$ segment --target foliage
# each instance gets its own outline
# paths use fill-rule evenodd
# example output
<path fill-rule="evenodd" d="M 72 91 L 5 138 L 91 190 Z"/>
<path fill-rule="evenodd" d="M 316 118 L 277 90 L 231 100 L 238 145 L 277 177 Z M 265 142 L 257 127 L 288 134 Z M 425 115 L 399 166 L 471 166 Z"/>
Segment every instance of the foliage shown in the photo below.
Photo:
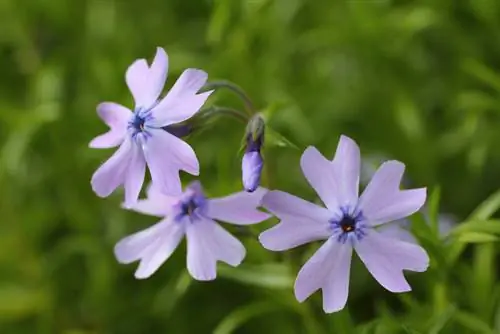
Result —
<path fill-rule="evenodd" d="M 500 223 L 495 213 L 500 205 L 500 152 L 497 145 L 500 139 L 500 3 L 494 0 L 455 1 L 441 0 L 308 1 L 304 0 L 143 0 L 27 1 L 5 0 L 0 3 L 0 189 L 0 333 L 128 334 L 143 333 L 494 333 L 500 331 L 499 245 Z M 278 254 L 264 250 L 253 235 L 244 237 L 249 253 L 243 265 L 235 270 L 221 265 L 219 279 L 210 283 L 193 282 L 186 276 L 183 250 L 177 253 L 151 278 L 142 282 L 133 278 L 134 265 L 120 266 L 113 257 L 113 244 L 120 238 L 156 221 L 119 208 L 122 193 L 103 200 L 93 195 L 89 182 L 91 174 L 111 152 L 87 149 L 88 140 L 105 129 L 95 113 L 95 105 L 105 100 L 132 104 L 123 78 L 127 66 L 136 58 L 153 56 L 156 46 L 164 46 L 170 57 L 170 86 L 185 67 L 206 69 L 212 80 L 225 79 L 235 82 L 245 90 L 275 131 L 278 145 L 266 145 L 266 185 L 315 200 L 299 169 L 300 152 L 310 144 L 331 157 L 341 133 L 358 141 L 364 154 L 378 154 L 405 162 L 412 185 L 438 189 L 431 198 L 431 225 L 415 214 L 412 229 L 431 256 L 431 269 L 426 273 L 408 275 L 414 291 L 396 296 L 382 289 L 357 261 L 353 268 L 348 309 L 328 316 L 321 311 L 319 293 L 301 305 L 293 297 L 292 285 L 297 271 L 313 248 Z M 201 163 L 201 179 L 210 195 L 222 195 L 241 189 L 239 148 L 245 127 L 232 118 L 221 118 L 190 139 Z M 464 222 L 442 241 L 434 228 L 438 211 L 452 213 Z M 243 104 L 229 92 L 219 90 L 210 102 L 243 110 Z M 273 221 L 255 227 L 255 234 L 272 225 Z M 278 143 L 294 143 L 300 150 L 284 148 Z"/>

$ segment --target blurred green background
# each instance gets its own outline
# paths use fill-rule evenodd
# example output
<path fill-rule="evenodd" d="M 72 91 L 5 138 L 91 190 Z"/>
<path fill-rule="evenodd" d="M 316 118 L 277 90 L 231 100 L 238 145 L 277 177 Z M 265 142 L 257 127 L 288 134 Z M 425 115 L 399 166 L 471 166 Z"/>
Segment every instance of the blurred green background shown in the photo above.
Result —
<path fill-rule="evenodd" d="M 359 0 L 355 1 L 305 0 L 79 0 L 1 0 L 0 11 L 0 333 L 125 334 L 178 333 L 500 333 L 500 261 L 498 241 L 500 223 L 492 218 L 500 203 L 500 146 L 500 3 L 496 0 Z M 87 142 L 107 129 L 95 113 L 97 103 L 107 100 L 133 106 L 123 77 L 127 67 L 136 58 L 153 58 L 156 46 L 164 46 L 170 57 L 168 88 L 187 66 L 205 69 L 212 80 L 228 79 L 243 87 L 268 118 L 270 126 L 298 145 L 299 149 L 266 145 L 267 184 L 314 201 L 315 196 L 298 169 L 301 150 L 315 144 L 326 156 L 332 157 L 340 134 L 346 134 L 359 142 L 363 154 L 384 156 L 405 162 L 411 186 L 429 186 L 432 225 L 426 225 L 418 215 L 414 220 L 413 229 L 432 257 L 431 267 L 427 273 L 407 275 L 415 291 L 397 296 L 381 288 L 360 263 L 354 260 L 348 306 L 344 311 L 330 315 L 323 314 L 319 292 L 302 305 L 294 300 L 292 286 L 296 273 L 317 245 L 282 254 L 265 251 L 252 236 L 231 228 L 246 244 L 249 253 L 243 265 L 235 269 L 220 264 L 218 280 L 208 283 L 191 281 L 185 271 L 185 245 L 149 280 L 139 281 L 132 276 L 136 265 L 118 265 L 113 256 L 113 244 L 122 237 L 158 220 L 120 209 L 121 191 L 104 200 L 93 195 L 89 177 L 113 150 L 89 150 Z M 219 196 L 241 190 L 239 146 L 245 125 L 224 117 L 189 139 L 201 162 L 201 178 L 209 195 Z M 454 214 L 460 221 L 468 220 L 446 241 L 441 240 L 433 228 L 437 211 Z M 219 90 L 208 103 L 242 109 L 242 103 L 228 91 Z M 254 233 L 274 224 L 274 220 L 255 227 Z"/>

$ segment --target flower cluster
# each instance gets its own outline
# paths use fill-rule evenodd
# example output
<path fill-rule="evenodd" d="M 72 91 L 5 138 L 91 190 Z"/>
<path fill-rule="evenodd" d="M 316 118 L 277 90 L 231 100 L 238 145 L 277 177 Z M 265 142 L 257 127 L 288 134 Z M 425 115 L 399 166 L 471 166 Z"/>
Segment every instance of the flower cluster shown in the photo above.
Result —
<path fill-rule="evenodd" d="M 399 161 L 386 161 L 375 173 L 363 193 L 358 197 L 361 164 L 359 148 L 353 140 L 341 135 L 335 156 L 330 162 L 313 147 L 307 148 L 299 161 L 304 175 L 326 207 L 317 205 L 282 191 L 265 189 L 259 186 L 264 163 L 262 153 L 266 125 L 260 113 L 249 117 L 245 138 L 245 150 L 242 162 L 242 177 L 244 190 L 221 198 L 210 199 L 206 197 L 199 182 L 195 181 L 182 190 L 179 171 L 182 170 L 193 175 L 199 175 L 199 163 L 191 146 L 182 140 L 186 122 L 198 112 L 213 91 L 200 92 L 206 84 L 208 76 L 203 70 L 186 69 L 167 94 L 160 98 L 167 77 L 168 63 L 167 53 L 159 47 L 151 66 L 143 59 L 135 61 L 126 71 L 126 81 L 135 101 L 134 111 L 115 103 L 105 102 L 96 107 L 98 114 L 110 128 L 108 132 L 93 139 L 89 146 L 95 148 L 119 148 L 94 174 L 91 181 L 94 192 L 101 197 L 107 197 L 122 185 L 125 191 L 124 206 L 131 210 L 162 218 L 155 225 L 126 237 L 115 245 L 115 256 L 120 263 L 140 262 L 134 277 L 141 279 L 150 277 L 171 255 L 185 236 L 187 240 L 187 268 L 192 278 L 203 281 L 215 279 L 218 260 L 237 267 L 245 257 L 245 246 L 216 221 L 239 225 L 257 224 L 275 215 L 281 222 L 259 235 L 260 242 L 267 250 L 283 251 L 318 240 L 326 241 L 299 271 L 295 284 L 295 296 L 301 303 L 320 288 L 323 293 L 323 307 L 326 313 L 342 310 L 347 301 L 351 258 L 354 249 L 372 275 L 383 287 L 392 292 L 403 292 L 411 290 L 403 274 L 403 270 L 426 271 L 429 261 L 427 254 L 416 242 L 408 242 L 379 228 L 385 223 L 405 218 L 419 210 L 425 204 L 426 189 L 399 190 L 405 166 Z M 152 179 L 145 199 L 139 199 L 147 167 Z M 258 207 L 266 208 L 269 213 L 261 212 Z"/>

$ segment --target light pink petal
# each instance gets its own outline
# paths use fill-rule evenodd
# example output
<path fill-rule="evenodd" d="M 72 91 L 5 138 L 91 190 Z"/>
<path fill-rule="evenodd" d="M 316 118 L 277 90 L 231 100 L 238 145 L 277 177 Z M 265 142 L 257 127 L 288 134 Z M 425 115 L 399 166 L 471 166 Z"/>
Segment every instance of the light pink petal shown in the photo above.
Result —
<path fill-rule="evenodd" d="M 343 309 L 346 304 L 348 295 L 350 267 L 352 252 L 352 248 L 349 243 L 340 243 L 334 238 L 330 238 L 320 248 L 306 263 L 299 272 L 294 286 L 295 295 L 298 301 L 302 302 L 319 289 L 323 289 L 323 308 L 325 312 L 330 313 Z"/>
<path fill-rule="evenodd" d="M 178 123 L 186 120 L 192 117 L 203 105 L 213 91 L 197 94 L 199 90 L 203 87 L 207 80 L 208 76 L 206 72 L 196 69 L 186 69 L 181 75 L 172 88 L 153 110 L 153 115 L 155 119 L 151 124 L 158 127 Z"/>
<path fill-rule="evenodd" d="M 150 130 L 151 136 L 145 143 L 143 147 L 146 160 L 151 174 L 152 180 L 165 194 L 172 195 L 177 195 L 182 192 L 179 174 L 179 170 L 183 170 L 194 175 L 199 175 L 199 166 L 197 158 L 193 150 L 190 145 L 178 138 L 160 129 L 156 130 Z"/>
<path fill-rule="evenodd" d="M 114 249 L 115 256 L 119 262 L 127 264 L 141 259 L 141 261 L 135 274 L 135 278 L 142 279 L 150 277 L 170 256 L 179 244 L 184 234 L 183 226 L 173 221 L 164 220 L 144 230 L 126 237 L 118 242 Z"/>
<path fill-rule="evenodd" d="M 342 207 L 349 207 L 353 209 L 357 203 L 358 199 L 359 181 L 361 165 L 360 160 L 360 151 L 358 145 L 349 137 L 342 135 L 340 138 L 338 146 L 334 158 L 332 162 L 334 169 L 336 184 L 339 188 L 334 190 L 337 197 L 338 204 Z"/>
<path fill-rule="evenodd" d="M 128 69 L 126 73 L 126 82 L 135 100 L 136 108 L 150 108 L 155 104 L 162 90 L 167 76 L 168 68 L 168 59 L 167 55 L 163 49 L 158 47 L 151 68 L 148 65 L 145 59 L 136 60 Z"/>
<path fill-rule="evenodd" d="M 127 171 L 124 185 L 125 193 L 125 207 L 129 208 L 137 202 L 144 181 L 146 162 L 143 153 L 141 149 L 138 145 L 132 145 L 132 152 L 129 164 Z"/>
<path fill-rule="evenodd" d="M 115 147 L 121 144 L 125 140 L 126 131 L 113 130 L 109 130 L 109 131 L 94 138 L 89 144 L 89 148 L 110 148 Z"/>
<path fill-rule="evenodd" d="M 167 216 L 171 211 L 174 206 L 179 202 L 179 198 L 172 196 L 168 196 L 159 191 L 158 187 L 155 187 L 152 183 L 147 190 L 147 198 L 142 200 L 137 201 L 137 203 L 130 208 L 137 212 L 145 214 L 154 216 L 163 217 Z"/>
<path fill-rule="evenodd" d="M 130 140 L 126 139 L 114 154 L 104 163 L 103 163 L 93 175 L 91 181 L 92 188 L 99 197 L 107 197 L 117 188 L 125 182 L 126 175 L 129 164 L 132 157 L 132 144 Z"/>
<path fill-rule="evenodd" d="M 427 254 L 424 249 L 417 245 L 386 237 L 375 231 L 368 231 L 367 235 L 354 246 L 357 253 L 369 271 L 373 276 L 383 287 L 392 292 L 404 292 L 412 290 L 403 274 L 403 270 L 408 270 L 421 272 L 427 270 L 429 263 L 429 259 Z"/>
<path fill-rule="evenodd" d="M 426 196 L 426 189 L 422 188 L 409 190 L 400 190 L 399 187 L 404 170 L 404 164 L 397 161 L 390 161 L 383 164 L 376 173 L 360 198 L 358 206 L 364 216 L 371 225 L 378 225 L 387 222 L 404 218 L 414 213 L 420 209 L 425 202 Z"/>
<path fill-rule="evenodd" d="M 212 280 L 216 278 L 216 265 L 217 261 L 222 261 L 232 266 L 237 266 L 241 263 L 245 256 L 246 251 L 241 242 L 220 226 L 214 221 L 207 219 L 198 220 L 188 225 L 187 230 L 187 267 L 189 272 L 193 278 L 203 281 Z"/>
<path fill-rule="evenodd" d="M 280 251 L 293 248 L 313 241 L 327 239 L 331 234 L 329 219 L 331 218 L 329 211 L 316 205 L 284 192 L 278 191 L 270 191 L 263 197 L 262 206 L 281 219 L 281 222 L 270 229 L 265 231 L 259 236 L 259 240 L 263 246 L 267 249 L 275 251 Z"/>
<path fill-rule="evenodd" d="M 240 192 L 221 198 L 210 199 L 208 202 L 207 211 L 207 215 L 211 218 L 234 224 L 245 225 L 258 223 L 271 217 L 270 215 L 257 209 L 260 205 L 262 198 L 267 191 L 268 190 L 260 187 L 252 193 L 244 192 Z"/>

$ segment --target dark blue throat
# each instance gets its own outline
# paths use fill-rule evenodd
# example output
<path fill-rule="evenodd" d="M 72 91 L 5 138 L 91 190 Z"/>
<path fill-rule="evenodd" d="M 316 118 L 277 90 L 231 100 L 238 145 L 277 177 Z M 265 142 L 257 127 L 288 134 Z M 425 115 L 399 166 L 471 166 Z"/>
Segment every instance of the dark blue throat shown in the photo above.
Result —
<path fill-rule="evenodd" d="M 344 216 L 338 224 L 344 233 L 351 232 L 353 232 L 356 228 L 356 219 L 349 216 L 345 215 Z"/>
<path fill-rule="evenodd" d="M 179 204 L 176 219 L 176 221 L 180 222 L 187 216 L 191 222 L 200 219 L 203 215 L 205 210 L 206 204 L 206 198 L 202 195 L 198 194 L 192 196 Z"/>
<path fill-rule="evenodd" d="M 146 119 L 137 114 L 135 114 L 133 118 L 129 123 L 129 126 L 133 128 L 135 131 L 139 132 L 143 132 Z"/>

